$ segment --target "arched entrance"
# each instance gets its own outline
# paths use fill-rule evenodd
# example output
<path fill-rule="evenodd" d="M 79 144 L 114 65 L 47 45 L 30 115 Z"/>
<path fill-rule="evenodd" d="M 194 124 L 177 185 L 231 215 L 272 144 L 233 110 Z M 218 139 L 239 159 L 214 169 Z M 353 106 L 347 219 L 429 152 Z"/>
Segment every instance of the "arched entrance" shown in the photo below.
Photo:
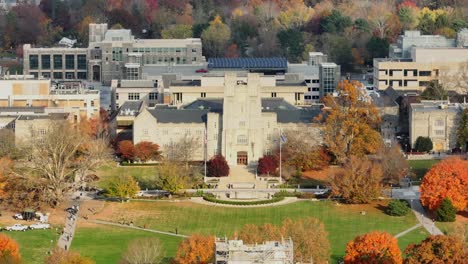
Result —
<path fill-rule="evenodd" d="M 247 165 L 248 163 L 248 155 L 246 151 L 241 151 L 237 152 L 237 164 L 240 165 Z"/>

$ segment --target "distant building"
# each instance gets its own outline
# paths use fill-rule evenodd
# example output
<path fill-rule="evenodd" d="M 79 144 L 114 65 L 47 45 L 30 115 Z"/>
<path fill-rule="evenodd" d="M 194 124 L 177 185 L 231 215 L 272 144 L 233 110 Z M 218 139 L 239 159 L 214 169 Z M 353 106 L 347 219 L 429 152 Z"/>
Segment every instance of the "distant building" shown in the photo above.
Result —
<path fill-rule="evenodd" d="M 202 45 L 201 40 L 196 38 L 188 39 L 135 39 L 130 30 L 124 29 L 108 29 L 107 24 L 89 24 L 89 46 L 85 48 L 72 48 L 66 43 L 65 47 L 33 47 L 29 44 L 23 45 L 24 59 L 23 67 L 24 73 L 39 77 L 50 78 L 54 80 L 86 80 L 105 83 L 103 84 L 110 85 L 112 79 L 141 79 L 143 65 L 187 65 L 204 63 L 205 59 L 202 55 Z"/>
<path fill-rule="evenodd" d="M 198 147 L 191 157 L 192 160 L 203 160 L 205 156 L 209 158 L 217 154 L 222 154 L 230 165 L 250 165 L 256 164 L 259 158 L 266 154 L 271 154 L 277 145 L 280 131 L 292 130 L 306 131 L 314 139 L 321 138 L 320 128 L 313 126 L 314 118 L 321 112 L 320 108 L 311 107 L 305 108 L 298 108 L 282 98 L 262 97 L 261 77 L 257 74 L 251 72 L 244 81 L 239 81 L 236 73 L 229 73 L 224 78 L 224 85 L 220 89 L 218 97 L 194 98 L 191 103 L 186 102 L 180 109 L 156 108 L 147 108 L 140 112 L 133 122 L 133 140 L 135 144 L 142 141 L 150 141 L 160 145 L 162 151 L 169 155 L 168 150 L 175 144 L 186 138 L 190 138 L 193 145 Z"/>
<path fill-rule="evenodd" d="M 262 244 L 251 244 L 253 245 L 244 244 L 242 240 L 230 240 L 217 238 L 215 242 L 215 264 L 290 264 L 294 264 L 293 243 L 291 239 L 280 241 L 269 241 Z"/>
<path fill-rule="evenodd" d="M 89 90 L 84 89 L 81 83 L 73 82 L 69 82 L 56 86 L 52 85 L 50 80 L 45 80 L 29 79 L 24 76 L 11 76 L 7 78 L 0 79 L 0 107 L 45 107 L 50 112 L 55 112 L 70 113 L 77 122 L 84 117 L 90 118 L 99 115 L 100 103 L 100 98 L 99 91 Z"/>
<path fill-rule="evenodd" d="M 443 83 L 447 84 L 447 88 L 457 91 L 458 87 L 454 87 L 451 83 L 451 78 L 457 78 L 459 74 L 468 63 L 468 29 L 464 29 L 458 32 L 457 39 L 446 39 L 445 37 L 436 35 L 420 35 L 419 31 L 407 31 L 404 35 L 400 36 L 397 43 L 390 45 L 390 51 L 389 58 L 374 58 L 374 84 L 378 89 L 383 90 L 389 87 L 399 90 L 423 90 L 433 80 L 438 80 Z"/>
<path fill-rule="evenodd" d="M 450 103 L 447 101 L 426 101 L 424 100 L 419 103 L 415 103 L 411 104 L 409 116 L 410 136 L 410 143 L 413 149 L 414 148 L 417 137 L 430 137 L 433 143 L 433 151 L 447 151 L 456 147 L 457 137 L 456 132 L 462 110 L 468 106 L 467 104 Z"/>
<path fill-rule="evenodd" d="M 391 88 L 384 91 L 371 92 L 370 95 L 373 103 L 376 107 L 382 119 L 379 125 L 379 130 L 381 134 L 383 140 L 386 145 L 391 145 L 396 143 L 396 133 L 400 132 L 399 121 L 399 106 L 396 100 L 397 96 L 395 97 L 390 90 Z"/>
<path fill-rule="evenodd" d="M 142 101 L 150 107 L 163 102 L 163 98 L 158 98 L 163 94 L 158 88 L 158 81 L 146 80 L 113 80 L 111 86 L 111 98 L 111 109 L 117 109 L 121 106 L 126 102 L 133 102 Z"/>

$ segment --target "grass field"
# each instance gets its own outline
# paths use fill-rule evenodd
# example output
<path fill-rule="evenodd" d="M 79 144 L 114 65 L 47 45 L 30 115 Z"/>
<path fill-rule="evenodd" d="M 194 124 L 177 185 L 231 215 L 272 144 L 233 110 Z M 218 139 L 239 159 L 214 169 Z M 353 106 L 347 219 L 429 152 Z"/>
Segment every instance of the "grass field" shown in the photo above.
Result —
<path fill-rule="evenodd" d="M 85 256 L 91 257 L 97 264 L 118 263 L 122 254 L 126 249 L 130 241 L 137 238 L 154 237 L 158 237 L 163 243 L 166 259 L 165 263 L 169 263 L 170 260 L 174 255 L 181 238 L 135 230 L 113 227 L 102 226 L 98 228 L 79 228 L 76 233 L 72 246 L 72 250 L 76 250 Z"/>
<path fill-rule="evenodd" d="M 110 176 L 117 175 L 128 175 L 132 176 L 140 183 L 140 187 L 144 189 L 145 188 L 144 183 L 147 182 L 147 179 L 152 176 L 155 175 L 156 167 L 148 166 L 117 166 L 116 163 L 110 163 L 105 165 L 98 169 L 96 173 L 100 178 L 98 185 L 102 187 L 102 183 Z"/>
<path fill-rule="evenodd" d="M 292 204 L 280 206 L 243 209 L 217 207 L 198 205 L 188 202 L 175 203 L 171 202 L 133 202 L 125 204 L 109 204 L 113 213 L 108 220 L 118 221 L 123 215 L 135 217 L 125 219 L 133 221 L 138 226 L 146 226 L 152 229 L 173 232 L 177 228 L 179 233 L 184 234 L 200 233 L 221 236 L 232 236 L 235 231 L 241 229 L 246 223 L 257 224 L 270 223 L 279 224 L 288 217 L 295 219 L 307 217 L 314 217 L 319 219 L 324 223 L 329 236 L 329 240 L 332 246 L 332 259 L 336 261 L 343 256 L 346 243 L 357 235 L 376 230 L 386 231 L 394 235 L 416 224 L 416 220 L 413 214 L 403 217 L 389 217 L 381 211 L 383 204 L 376 204 L 368 206 L 336 205 L 329 201 L 319 202 L 303 201 Z M 411 232 L 400 242 L 403 248 L 410 243 L 416 243 L 425 237 L 425 232 Z M 366 210 L 366 215 L 360 215 L 361 210 Z"/>
<path fill-rule="evenodd" d="M 20 246 L 20 253 L 23 259 L 23 263 L 34 264 L 43 264 L 46 256 L 47 252 L 51 251 L 55 246 L 57 242 L 59 236 L 54 228 L 49 230 L 29 230 L 25 232 L 4 232 L 4 233 L 17 241 Z"/>
<path fill-rule="evenodd" d="M 439 160 L 408 160 L 408 163 L 415 175 L 413 180 L 418 180 L 423 178 L 426 173 L 432 166 L 433 165 L 439 162 Z"/>

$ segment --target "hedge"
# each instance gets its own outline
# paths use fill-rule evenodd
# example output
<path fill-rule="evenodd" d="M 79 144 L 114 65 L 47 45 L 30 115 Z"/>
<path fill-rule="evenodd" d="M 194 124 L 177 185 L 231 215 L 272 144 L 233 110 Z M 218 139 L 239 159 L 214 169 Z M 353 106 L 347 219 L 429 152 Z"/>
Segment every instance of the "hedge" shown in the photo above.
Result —
<path fill-rule="evenodd" d="M 284 200 L 284 197 L 272 197 L 274 198 L 268 200 L 250 201 L 238 201 L 226 200 L 222 200 L 212 197 L 213 196 L 204 195 L 203 198 L 205 201 L 222 204 L 233 205 L 259 205 L 275 203 Z"/>

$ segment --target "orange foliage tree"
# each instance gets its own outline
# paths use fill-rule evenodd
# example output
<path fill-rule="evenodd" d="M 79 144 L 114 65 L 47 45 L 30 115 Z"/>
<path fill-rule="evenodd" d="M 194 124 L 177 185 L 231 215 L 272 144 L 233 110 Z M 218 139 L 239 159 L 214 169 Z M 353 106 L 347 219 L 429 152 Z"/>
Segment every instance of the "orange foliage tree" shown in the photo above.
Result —
<path fill-rule="evenodd" d="M 380 121 L 380 117 L 376 108 L 372 103 L 366 100 L 362 100 L 365 96 L 362 84 L 358 82 L 345 80 L 340 82 L 336 90 L 340 96 L 334 97 L 328 94 L 323 100 L 325 106 L 322 113 L 318 119 L 325 122 L 324 131 L 324 142 L 329 151 L 333 154 L 339 163 L 344 163 L 347 157 L 354 155 L 361 157 L 368 154 L 373 154 L 377 151 L 381 141 L 380 135 L 376 129 Z"/>
<path fill-rule="evenodd" d="M 117 151 L 122 159 L 125 161 L 133 161 L 135 156 L 135 149 L 133 144 L 131 140 L 124 140 L 118 143 L 118 149 Z"/>
<path fill-rule="evenodd" d="M 467 207 L 468 199 L 468 161 L 457 158 L 451 158 L 443 161 L 435 165 L 428 171 L 423 180 L 420 189 L 421 194 L 420 197 L 422 204 L 432 210 L 436 210 L 445 198 L 450 199 L 452 203 L 457 210 L 463 210 Z"/>
<path fill-rule="evenodd" d="M 405 250 L 406 257 L 404 263 L 407 264 L 432 263 L 443 263 L 448 264 L 465 263 L 468 259 L 468 254 L 464 248 L 462 242 L 458 239 L 452 236 L 439 235 L 435 236 L 430 236 L 417 245 L 411 243 Z"/>
<path fill-rule="evenodd" d="M 344 259 L 345 264 L 352 264 L 356 263 L 363 264 L 382 263 L 389 264 L 398 263 L 398 264 L 402 263 L 402 259 L 401 252 L 398 246 L 397 239 L 385 232 L 379 232 L 375 231 L 356 237 L 353 241 L 348 242 Z"/>
<path fill-rule="evenodd" d="M 151 160 L 156 160 L 160 158 L 161 153 L 159 150 L 159 145 L 156 144 L 151 142 L 145 141 L 144 141 L 137 143 L 134 147 L 134 156 L 139 160 L 143 162 L 145 162 Z"/>
<path fill-rule="evenodd" d="M 215 240 L 213 236 L 206 236 L 195 234 L 182 241 L 178 248 L 174 262 L 178 264 L 205 264 L 210 263 L 214 260 Z"/>
<path fill-rule="evenodd" d="M 19 252 L 19 247 L 16 241 L 6 235 L 2 234 L 0 234 L 0 263 L 19 263 L 21 262 L 21 258 Z"/>
<path fill-rule="evenodd" d="M 56 248 L 48 258 L 47 256 L 45 263 L 50 264 L 94 264 L 95 262 L 91 259 L 90 258 L 81 256 L 78 252 L 71 251 L 67 251 L 59 248 Z"/>

